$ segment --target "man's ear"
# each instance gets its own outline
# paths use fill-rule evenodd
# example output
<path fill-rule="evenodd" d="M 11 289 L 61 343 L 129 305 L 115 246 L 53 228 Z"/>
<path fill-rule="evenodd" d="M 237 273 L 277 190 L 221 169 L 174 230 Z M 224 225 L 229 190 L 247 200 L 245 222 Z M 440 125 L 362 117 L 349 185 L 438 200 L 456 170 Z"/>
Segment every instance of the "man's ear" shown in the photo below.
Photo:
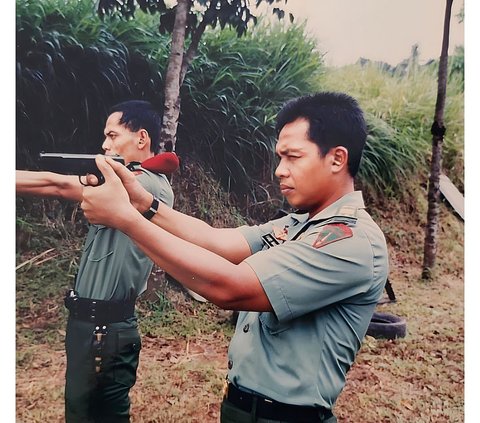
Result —
<path fill-rule="evenodd" d="M 341 146 L 337 146 L 337 147 L 332 148 L 331 152 L 332 156 L 332 172 L 337 173 L 343 170 L 343 169 L 347 169 L 348 161 L 348 151 L 345 147 Z"/>
<path fill-rule="evenodd" d="M 143 129 L 140 129 L 137 134 L 138 134 L 139 138 L 138 143 L 138 147 L 139 149 L 143 149 L 147 146 L 149 149 L 151 141 L 147 130 Z"/>

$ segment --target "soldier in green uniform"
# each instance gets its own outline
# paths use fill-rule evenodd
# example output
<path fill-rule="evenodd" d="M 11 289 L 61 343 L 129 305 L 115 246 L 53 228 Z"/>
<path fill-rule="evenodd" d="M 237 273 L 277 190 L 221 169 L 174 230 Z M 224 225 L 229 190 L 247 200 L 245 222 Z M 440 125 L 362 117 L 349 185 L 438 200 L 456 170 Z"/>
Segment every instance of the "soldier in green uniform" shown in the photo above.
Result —
<path fill-rule="evenodd" d="M 342 93 L 323 92 L 294 99 L 284 106 L 277 117 L 278 141 L 276 147 L 279 162 L 276 172 L 282 193 L 296 212 L 258 226 L 216 229 L 203 222 L 160 205 L 150 222 L 140 214 L 151 206 L 152 196 L 144 191 L 122 165 L 100 156 L 96 160 L 106 179 L 105 185 L 85 188 L 82 206 L 89 221 L 111 225 L 123 231 L 158 264 L 183 284 L 222 308 L 241 311 L 228 354 L 228 378 L 221 410 L 221 421 L 225 423 L 262 422 L 336 422 L 332 411 L 365 335 L 376 305 L 382 294 L 388 273 L 388 255 L 384 235 L 366 211 L 361 192 L 354 190 L 354 178 L 357 173 L 366 139 L 366 126 L 362 111 L 354 99 Z M 104 198 L 118 199 L 114 212 L 104 205 Z"/>
<path fill-rule="evenodd" d="M 135 384 L 141 341 L 134 312 L 135 300 L 146 288 L 147 280 L 154 263 L 121 231 L 104 226 L 94 224 L 89 228 L 74 286 L 65 299 L 65 304 L 69 311 L 66 335 L 66 347 L 67 361 L 65 395 L 65 416 L 67 422 L 121 423 L 130 421 L 130 409 L 129 390 Z M 102 147 L 106 155 L 121 155 L 129 166 L 133 177 L 145 190 L 169 207 L 173 206 L 173 193 L 169 182 L 165 175 L 149 171 L 141 167 L 140 163 L 156 154 L 159 149 L 159 134 L 161 118 L 147 101 L 128 101 L 114 106 L 110 111 L 104 130 L 105 138 Z M 81 201 L 85 176 L 80 177 L 49 172 L 16 171 L 16 188 L 18 194 L 59 197 L 76 201 Z M 109 204 L 114 210 L 114 201 Z"/>

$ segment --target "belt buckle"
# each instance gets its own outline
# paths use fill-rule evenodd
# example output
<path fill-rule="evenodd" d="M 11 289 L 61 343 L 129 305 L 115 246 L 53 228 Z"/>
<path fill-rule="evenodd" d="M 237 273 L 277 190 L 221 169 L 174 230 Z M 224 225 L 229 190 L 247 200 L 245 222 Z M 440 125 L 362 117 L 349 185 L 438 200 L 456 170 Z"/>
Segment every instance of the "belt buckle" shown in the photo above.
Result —
<path fill-rule="evenodd" d="M 97 306 L 97 302 L 96 300 L 92 300 L 89 305 L 89 320 L 93 323 L 95 323 L 97 319 L 98 315 Z"/>

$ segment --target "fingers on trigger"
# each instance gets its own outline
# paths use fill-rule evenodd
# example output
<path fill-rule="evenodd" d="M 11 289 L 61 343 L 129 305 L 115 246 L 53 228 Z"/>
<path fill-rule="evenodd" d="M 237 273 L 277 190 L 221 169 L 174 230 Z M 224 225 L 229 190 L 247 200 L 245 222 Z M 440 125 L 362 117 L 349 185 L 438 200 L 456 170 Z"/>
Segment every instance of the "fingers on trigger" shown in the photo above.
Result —
<path fill-rule="evenodd" d="M 99 183 L 97 176 L 92 174 L 87 174 L 86 176 L 87 184 L 93 186 L 94 186 L 98 185 L 98 181 Z"/>

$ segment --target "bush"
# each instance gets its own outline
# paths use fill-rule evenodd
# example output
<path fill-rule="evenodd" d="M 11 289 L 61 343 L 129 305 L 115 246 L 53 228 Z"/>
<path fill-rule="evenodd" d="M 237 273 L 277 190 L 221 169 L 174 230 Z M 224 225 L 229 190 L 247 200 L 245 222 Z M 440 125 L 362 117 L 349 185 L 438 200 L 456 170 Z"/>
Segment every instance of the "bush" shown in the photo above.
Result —
<path fill-rule="evenodd" d="M 254 182 L 267 182 L 271 180 L 275 163 L 275 116 L 283 103 L 292 98 L 312 91 L 316 74 L 322 73 L 323 65 L 320 57 L 315 51 L 315 44 L 304 36 L 302 27 L 296 25 L 285 30 L 280 25 L 270 26 L 260 24 L 240 39 L 233 30 L 213 31 L 205 35 L 200 54 L 194 63 L 185 83 L 182 110 L 183 117 L 179 131 L 179 151 L 199 157 L 212 168 L 224 187 L 241 195 L 248 193 L 255 198 Z"/>
<path fill-rule="evenodd" d="M 314 41 L 306 36 L 303 25 L 271 25 L 261 22 L 240 39 L 234 30 L 208 30 L 183 85 L 177 148 L 179 156 L 201 161 L 227 191 L 234 192 L 245 208 L 251 205 L 281 205 L 278 194 L 271 185 L 276 162 L 274 124 L 276 114 L 284 102 L 299 95 L 325 89 L 343 91 L 357 98 L 366 112 L 370 133 L 359 181 L 374 196 L 401 194 L 405 183 L 416 181 L 425 182 L 430 158 L 431 128 L 437 89 L 436 63 L 416 67 L 414 72 L 401 72 L 369 64 L 326 69 Z M 109 107 L 117 102 L 133 98 L 150 100 L 159 110 L 163 108 L 163 74 L 167 61 L 170 38 L 158 33 L 157 17 L 138 12 L 133 20 L 99 19 L 90 1 L 44 0 L 17 2 L 17 168 L 35 168 L 39 151 L 98 152 L 103 136 L 103 127 Z M 453 182 L 463 190 L 463 49 L 457 49 L 450 71 L 445 120 L 447 131 L 444 147 L 444 169 Z"/>
<path fill-rule="evenodd" d="M 108 108 L 114 103 L 131 98 L 141 98 L 152 101 L 158 109 L 163 110 L 162 72 L 167 62 L 169 38 L 158 34 L 155 17 L 138 12 L 134 20 L 124 21 L 113 18 L 102 21 L 95 15 L 92 3 L 87 0 L 75 1 L 46 0 L 19 4 L 17 11 L 17 167 L 36 168 L 35 159 L 40 151 L 98 152 Z M 279 25 L 260 24 L 240 39 L 234 30 L 211 30 L 205 34 L 203 43 L 182 88 L 182 104 L 177 147 L 178 154 L 201 159 L 215 174 L 227 190 L 256 198 L 255 183 L 271 179 L 274 160 L 274 116 L 285 100 L 312 91 L 315 75 L 323 70 L 322 58 L 315 51 L 315 43 L 304 36 L 303 26 L 295 26 L 285 29 Z"/>
<path fill-rule="evenodd" d="M 329 69 L 321 79 L 322 87 L 346 92 L 358 99 L 361 106 L 366 112 L 370 133 L 360 176 L 361 183 L 373 189 L 375 194 L 392 193 L 401 194 L 409 184 L 424 184 L 428 178 L 432 136 L 430 130 L 433 121 L 437 91 L 437 69 L 432 65 L 421 66 L 414 72 L 403 76 L 387 72 L 375 64 L 360 65 L 356 64 L 337 69 Z M 463 86 L 458 75 L 452 74 L 448 83 L 445 113 L 445 125 L 447 129 L 443 150 L 444 155 L 443 168 L 445 172 L 459 188 L 463 190 L 463 170 L 464 160 L 463 147 L 464 99 Z"/>

